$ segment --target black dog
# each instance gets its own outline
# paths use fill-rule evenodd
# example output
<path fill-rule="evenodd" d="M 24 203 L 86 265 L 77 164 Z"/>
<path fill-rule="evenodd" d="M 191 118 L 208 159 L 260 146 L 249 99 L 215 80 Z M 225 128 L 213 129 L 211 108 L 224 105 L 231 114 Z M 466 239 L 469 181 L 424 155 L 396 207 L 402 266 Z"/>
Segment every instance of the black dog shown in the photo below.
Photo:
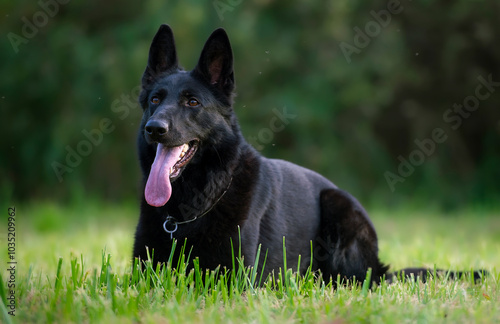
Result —
<path fill-rule="evenodd" d="M 190 72 L 182 70 L 178 63 L 172 30 L 166 25 L 162 25 L 153 40 L 146 69 L 142 79 L 142 90 L 139 101 L 144 111 L 138 138 L 139 156 L 144 177 L 143 182 L 144 193 L 141 205 L 141 214 L 135 235 L 134 256 L 147 261 L 149 251 L 153 256 L 153 264 L 168 262 L 174 238 L 187 244 L 187 251 L 191 251 L 191 257 L 198 257 L 201 268 L 214 269 L 219 266 L 231 268 L 233 251 L 240 248 L 246 265 L 254 265 L 259 245 L 263 248 L 257 270 L 266 274 L 283 267 L 283 239 L 286 243 L 286 262 L 289 267 L 303 273 L 311 263 L 314 270 L 320 270 L 325 279 L 331 278 L 364 279 L 368 269 L 372 268 L 372 280 L 378 282 L 382 276 L 390 277 L 388 267 L 379 262 L 376 232 L 364 209 L 356 199 L 319 174 L 288 162 L 263 157 L 242 137 L 237 119 L 232 108 L 234 83 L 232 52 L 229 40 L 223 28 L 215 30 L 206 42 L 196 67 Z M 407 269 L 407 273 L 421 274 L 427 269 Z M 264 253 L 267 257 L 264 265 Z"/>

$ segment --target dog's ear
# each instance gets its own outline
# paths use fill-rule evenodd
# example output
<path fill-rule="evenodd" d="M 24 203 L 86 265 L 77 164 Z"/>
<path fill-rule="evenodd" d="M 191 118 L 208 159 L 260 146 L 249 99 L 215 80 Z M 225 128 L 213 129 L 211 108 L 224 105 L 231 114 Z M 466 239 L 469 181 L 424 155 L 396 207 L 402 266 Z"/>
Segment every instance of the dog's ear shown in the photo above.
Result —
<path fill-rule="evenodd" d="M 178 63 L 173 33 L 171 28 L 167 25 L 163 24 L 160 27 L 154 38 L 150 47 L 149 56 L 147 66 L 142 79 L 143 86 L 147 86 L 156 80 L 160 76 L 167 72 L 173 71 L 178 68 Z"/>
<path fill-rule="evenodd" d="M 234 87 L 233 60 L 232 50 L 229 39 L 224 29 L 220 28 L 213 32 L 205 44 L 196 67 L 193 71 L 194 75 L 199 75 L 205 81 L 223 91 L 228 96 L 230 96 Z"/>

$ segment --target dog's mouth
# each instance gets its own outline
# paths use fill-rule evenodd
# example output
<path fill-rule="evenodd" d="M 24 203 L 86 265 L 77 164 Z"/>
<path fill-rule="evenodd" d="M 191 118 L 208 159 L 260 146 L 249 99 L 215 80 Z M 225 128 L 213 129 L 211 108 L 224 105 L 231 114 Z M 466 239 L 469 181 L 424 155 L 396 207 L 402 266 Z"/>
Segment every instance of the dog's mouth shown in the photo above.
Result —
<path fill-rule="evenodd" d="M 151 168 L 145 189 L 145 198 L 148 204 L 156 207 L 160 207 L 166 204 L 170 198 L 172 192 L 171 181 L 175 180 L 180 174 L 185 166 L 187 165 L 194 156 L 198 147 L 199 140 L 193 140 L 183 145 L 172 147 L 167 147 L 160 143 L 157 146 L 156 156 Z"/>
<path fill-rule="evenodd" d="M 198 140 L 194 140 L 181 146 L 182 147 L 181 152 L 177 161 L 171 168 L 170 171 L 170 176 L 169 174 L 170 179 L 174 179 L 178 177 L 181 171 L 190 161 L 193 157 L 198 147 Z"/>

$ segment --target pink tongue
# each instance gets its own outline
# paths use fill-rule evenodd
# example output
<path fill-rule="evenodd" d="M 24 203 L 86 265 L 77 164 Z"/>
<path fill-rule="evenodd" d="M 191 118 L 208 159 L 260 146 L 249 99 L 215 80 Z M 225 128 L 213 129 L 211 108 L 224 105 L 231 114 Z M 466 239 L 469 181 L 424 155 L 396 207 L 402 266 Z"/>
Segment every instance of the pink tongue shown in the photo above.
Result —
<path fill-rule="evenodd" d="M 178 160 L 182 149 L 182 145 L 177 147 L 169 148 L 164 147 L 162 144 L 158 144 L 156 155 L 153 163 L 151 169 L 145 189 L 145 198 L 148 204 L 156 207 L 160 207 L 166 204 L 170 197 L 172 190 L 169 175 L 170 177 L 170 171 L 173 166 Z"/>

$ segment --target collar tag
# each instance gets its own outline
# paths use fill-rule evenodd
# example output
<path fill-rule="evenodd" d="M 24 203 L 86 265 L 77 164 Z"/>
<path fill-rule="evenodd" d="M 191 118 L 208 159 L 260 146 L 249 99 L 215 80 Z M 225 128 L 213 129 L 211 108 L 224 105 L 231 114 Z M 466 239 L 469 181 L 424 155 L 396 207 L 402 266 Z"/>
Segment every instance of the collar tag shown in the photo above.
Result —
<path fill-rule="evenodd" d="M 178 225 L 174 218 L 170 216 L 167 216 L 167 217 L 164 223 L 163 224 L 164 231 L 170 234 L 171 241 L 173 238 L 173 233 L 175 233 L 177 231 L 178 227 Z M 173 229 L 169 229 L 168 227 L 173 227 Z"/>

